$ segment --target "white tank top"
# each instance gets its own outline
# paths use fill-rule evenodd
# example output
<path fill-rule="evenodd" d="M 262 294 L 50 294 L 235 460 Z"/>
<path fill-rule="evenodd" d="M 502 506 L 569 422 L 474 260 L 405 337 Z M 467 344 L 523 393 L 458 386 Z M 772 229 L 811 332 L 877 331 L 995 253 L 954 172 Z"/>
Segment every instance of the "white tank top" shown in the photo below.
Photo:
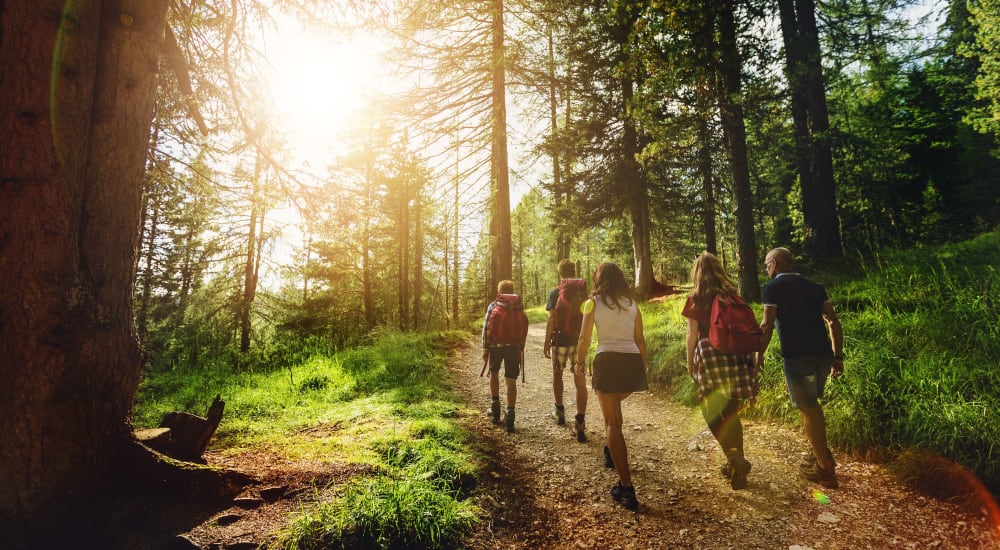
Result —
<path fill-rule="evenodd" d="M 635 340 L 635 322 L 637 314 L 637 305 L 631 300 L 624 309 L 612 308 L 604 304 L 601 296 L 595 296 L 593 300 L 595 304 L 594 313 L 595 326 L 598 340 L 597 352 L 640 353 Z"/>

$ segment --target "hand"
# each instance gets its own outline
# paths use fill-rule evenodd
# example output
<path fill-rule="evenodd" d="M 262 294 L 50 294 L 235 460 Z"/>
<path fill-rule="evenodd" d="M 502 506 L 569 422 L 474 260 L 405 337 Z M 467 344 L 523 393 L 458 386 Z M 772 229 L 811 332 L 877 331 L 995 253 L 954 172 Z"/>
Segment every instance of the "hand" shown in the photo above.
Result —
<path fill-rule="evenodd" d="M 483 349 L 482 355 L 482 359 L 483 361 L 487 361 L 489 356 L 489 350 L 487 349 Z"/>
<path fill-rule="evenodd" d="M 546 342 L 543 347 L 543 354 L 545 358 L 551 358 L 550 345 Z"/>
<path fill-rule="evenodd" d="M 843 359 L 838 359 L 834 358 L 831 369 L 831 378 L 837 378 L 843 375 L 844 371 Z"/>

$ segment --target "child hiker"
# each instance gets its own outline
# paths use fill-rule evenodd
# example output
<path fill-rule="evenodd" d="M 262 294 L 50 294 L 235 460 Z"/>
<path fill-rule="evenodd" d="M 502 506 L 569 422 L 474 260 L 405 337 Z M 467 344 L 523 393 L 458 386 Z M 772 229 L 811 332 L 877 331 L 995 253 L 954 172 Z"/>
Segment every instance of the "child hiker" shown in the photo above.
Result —
<path fill-rule="evenodd" d="M 482 334 L 484 368 L 488 363 L 490 374 L 489 384 L 491 395 L 491 418 L 494 424 L 500 424 L 499 375 L 501 364 L 503 365 L 506 390 L 506 411 L 503 422 L 508 433 L 514 432 L 515 408 L 517 392 L 516 384 L 523 357 L 523 352 L 527 335 L 528 322 L 520 297 L 514 293 L 514 283 L 509 280 L 502 280 L 498 285 L 498 297 L 487 307 Z"/>

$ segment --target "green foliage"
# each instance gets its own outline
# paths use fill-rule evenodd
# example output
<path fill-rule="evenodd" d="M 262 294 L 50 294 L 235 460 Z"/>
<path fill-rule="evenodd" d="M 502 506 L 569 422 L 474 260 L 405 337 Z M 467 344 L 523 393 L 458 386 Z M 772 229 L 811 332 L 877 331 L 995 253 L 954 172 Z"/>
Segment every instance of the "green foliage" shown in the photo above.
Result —
<path fill-rule="evenodd" d="M 328 354 L 306 346 L 297 353 L 284 353 L 290 360 L 286 369 L 246 370 L 223 364 L 211 369 L 177 369 L 149 376 L 142 382 L 137 400 L 135 424 L 139 426 L 155 426 L 166 412 L 177 410 L 200 412 L 218 392 L 226 402 L 226 412 L 213 443 L 230 452 L 262 443 L 290 458 L 346 461 L 371 465 L 372 475 L 356 478 L 337 492 L 337 498 L 296 515 L 274 544 L 278 548 L 399 547 L 453 548 L 477 518 L 477 508 L 464 498 L 475 485 L 481 461 L 471 446 L 469 434 L 456 423 L 461 411 L 444 384 L 444 358 L 470 337 L 467 332 L 456 331 L 434 334 L 409 334 L 396 331 L 378 331 L 370 346 Z"/>
<path fill-rule="evenodd" d="M 975 45 L 969 44 L 961 53 L 979 60 L 980 66 L 975 81 L 977 92 L 977 97 L 983 100 L 969 115 L 969 120 L 980 131 L 993 133 L 1000 136 L 1000 0 L 976 0 L 968 2 L 968 8 L 975 30 Z"/>
<path fill-rule="evenodd" d="M 443 492 L 432 482 L 420 479 L 396 479 L 386 475 L 354 480 L 337 501 L 319 506 L 315 511 L 294 518 L 288 530 L 281 534 L 274 548 L 301 549 L 352 548 L 453 548 L 476 519 L 476 508 L 467 502 L 460 502 Z"/>

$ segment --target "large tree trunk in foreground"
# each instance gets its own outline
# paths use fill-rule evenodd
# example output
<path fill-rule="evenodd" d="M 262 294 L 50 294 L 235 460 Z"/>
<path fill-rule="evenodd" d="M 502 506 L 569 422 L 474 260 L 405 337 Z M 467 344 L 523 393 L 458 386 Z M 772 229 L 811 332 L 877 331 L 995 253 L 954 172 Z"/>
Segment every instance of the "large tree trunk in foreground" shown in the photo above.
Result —
<path fill-rule="evenodd" d="M 7 0 L 0 7 L 0 198 L 0 389 L 0 528 L 45 515 L 53 506 L 105 479 L 112 459 L 130 439 L 129 421 L 142 358 L 132 320 L 132 282 L 138 245 L 143 170 L 154 104 L 159 51 L 164 29 L 166 0 L 101 1 Z"/>

